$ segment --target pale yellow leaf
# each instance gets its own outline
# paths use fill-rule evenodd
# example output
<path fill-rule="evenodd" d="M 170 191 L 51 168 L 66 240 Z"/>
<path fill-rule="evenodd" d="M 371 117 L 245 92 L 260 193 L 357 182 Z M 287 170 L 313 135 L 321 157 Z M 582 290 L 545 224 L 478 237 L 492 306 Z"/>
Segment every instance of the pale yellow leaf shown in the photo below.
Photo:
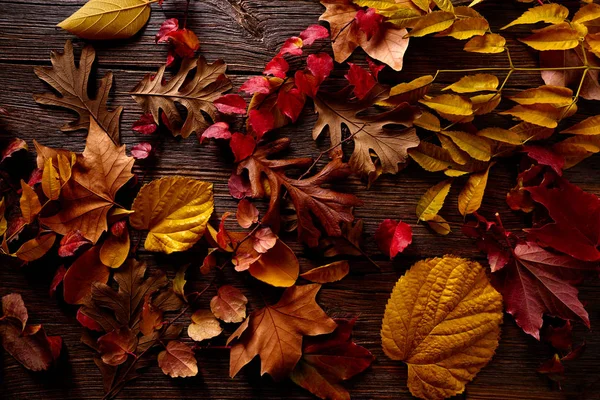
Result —
<path fill-rule="evenodd" d="M 564 25 L 557 25 L 534 31 L 534 34 L 524 39 L 518 39 L 522 42 L 539 51 L 558 50 L 565 50 L 572 49 L 579 46 L 579 32 L 576 30 Z"/>
<path fill-rule="evenodd" d="M 499 84 L 499 80 L 495 75 L 487 74 L 475 74 L 477 75 L 465 76 L 455 83 L 444 88 L 441 90 L 451 90 L 457 93 L 469 93 L 483 91 L 495 91 Z"/>
<path fill-rule="evenodd" d="M 464 47 L 463 50 L 467 52 L 482 53 L 488 54 L 499 53 L 503 52 L 505 50 L 506 40 L 501 36 L 497 34 L 489 33 L 482 36 L 478 36 L 474 37 L 467 42 Z"/>
<path fill-rule="evenodd" d="M 502 30 L 515 25 L 524 24 L 534 24 L 540 22 L 544 22 L 554 24 L 558 24 L 563 22 L 568 17 L 569 11 L 567 8 L 559 4 L 546 4 L 529 9 L 518 18 L 507 25 L 501 28 Z"/>
<path fill-rule="evenodd" d="M 59 179 L 59 175 L 56 169 L 53 164 L 53 160 L 49 158 L 45 160 L 42 176 L 42 189 L 47 198 L 51 200 L 56 200 L 59 198 L 61 190 L 61 185 Z"/>
<path fill-rule="evenodd" d="M 444 94 L 432 98 L 422 99 L 419 102 L 436 111 L 447 114 L 462 116 L 469 116 L 473 114 L 472 105 L 470 100 L 460 96 L 451 94 Z"/>
<path fill-rule="evenodd" d="M 516 133 L 512 131 L 505 129 L 495 127 L 491 127 L 479 131 L 477 134 L 479 136 L 494 140 L 499 142 L 506 143 L 514 145 L 522 145 L 523 141 L 520 136 Z"/>
<path fill-rule="evenodd" d="M 458 197 L 458 208 L 461 215 L 465 216 L 473 213 L 479 209 L 481 205 L 486 187 L 490 168 L 492 165 L 491 163 L 487 170 L 470 175 L 468 180 L 460 193 Z"/>
<path fill-rule="evenodd" d="M 590 117 L 560 132 L 578 135 L 600 135 L 600 115 Z"/>
<path fill-rule="evenodd" d="M 82 38 L 99 40 L 106 39 L 119 39 L 131 37 L 135 34 L 145 25 L 149 18 L 151 9 L 149 1 L 143 0 L 89 0 L 86 4 L 69 17 L 58 24 L 58 26 Z"/>
<path fill-rule="evenodd" d="M 338 281 L 345 277 L 349 272 L 349 265 L 348 261 L 344 260 L 340 260 L 310 270 L 300 275 L 303 278 L 309 281 L 322 284 L 334 282 Z"/>
<path fill-rule="evenodd" d="M 522 91 L 513 96 L 509 97 L 511 100 L 523 105 L 542 104 L 551 104 L 557 107 L 568 106 L 573 102 L 573 93 L 571 89 L 559 86 L 544 85 L 537 88 L 533 88 Z"/>
<path fill-rule="evenodd" d="M 435 11 L 419 18 L 408 35 L 410 37 L 419 37 L 442 31 L 450 27 L 453 23 L 456 17 L 453 13 L 442 11 Z"/>
<path fill-rule="evenodd" d="M 442 207 L 451 187 L 452 180 L 445 180 L 428 189 L 423 196 L 422 196 L 417 204 L 416 209 L 417 218 L 421 221 L 428 221 L 433 219 L 438 213 Z"/>
<path fill-rule="evenodd" d="M 490 160 L 492 151 L 490 141 L 485 138 L 461 131 L 442 131 L 441 133 L 451 138 L 456 145 L 461 149 L 477 160 L 484 161 Z"/>
<path fill-rule="evenodd" d="M 548 128 L 526 122 L 522 122 L 510 128 L 510 131 L 515 132 L 524 143 L 531 140 L 541 140 L 549 138 L 554 133 L 554 129 Z"/>

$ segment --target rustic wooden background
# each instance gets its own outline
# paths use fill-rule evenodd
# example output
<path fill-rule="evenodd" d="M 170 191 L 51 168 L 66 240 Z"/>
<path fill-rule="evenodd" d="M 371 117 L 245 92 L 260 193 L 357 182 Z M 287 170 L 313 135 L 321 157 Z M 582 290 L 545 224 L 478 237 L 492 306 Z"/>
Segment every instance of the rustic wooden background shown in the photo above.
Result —
<path fill-rule="evenodd" d="M 380 348 L 379 329 L 385 305 L 394 283 L 416 259 L 452 253 L 485 261 L 472 242 L 457 229 L 447 237 L 436 236 L 423 226 L 414 224 L 414 205 L 427 188 L 442 179 L 440 175 L 424 173 L 413 164 L 397 176 L 384 176 L 369 190 L 355 177 L 344 186 L 366 202 L 355 214 L 366 222 L 366 251 L 383 267 L 381 272 L 363 260 L 352 261 L 352 273 L 339 283 L 325 285 L 318 300 L 330 314 L 359 316 L 354 339 L 377 357 L 371 368 L 347 384 L 354 399 L 411 398 L 406 386 L 406 366 L 387 359 Z M 49 65 L 49 51 L 62 49 L 66 40 L 72 38 L 78 52 L 84 42 L 54 26 L 79 8 L 84 0 L 5 0 L 0 3 L 0 105 L 10 110 L 10 116 L 0 118 L 0 133 L 3 138 L 18 136 L 26 140 L 31 147 L 33 138 L 46 145 L 82 151 L 86 132 L 61 133 L 59 127 L 74 116 L 69 112 L 36 105 L 31 96 L 50 89 L 32 73 L 35 65 Z M 101 398 L 102 380 L 87 348 L 79 341 L 81 329 L 75 319 L 75 309 L 48 297 L 48 285 L 59 261 L 42 261 L 20 269 L 2 259 L 0 270 L 0 296 L 14 291 L 23 294 L 33 323 L 43 323 L 50 334 L 64 337 L 64 353 L 57 368 L 42 374 L 28 372 L 3 351 L 0 357 L 0 397 L 7 399 L 64 399 Z M 250 75 L 258 75 L 283 42 L 317 20 L 324 8 L 315 0 L 206 0 L 192 1 L 188 23 L 202 41 L 200 52 L 210 61 L 222 57 L 229 65 L 229 73 L 236 88 Z M 505 319 L 501 342 L 493 361 L 467 387 L 464 399 L 600 399 L 600 338 L 594 331 L 600 322 L 600 285 L 594 278 L 581 285 L 581 298 L 587 303 L 593 330 L 576 326 L 576 342 L 586 341 L 589 347 L 581 359 L 568 364 L 562 392 L 536 371 L 540 363 L 553 355 L 550 347 L 524 334 L 508 314 Z M 246 368 L 234 379 L 229 379 L 227 350 L 201 350 L 197 352 L 200 372 L 196 378 L 169 379 L 155 366 L 121 392 L 120 398 L 182 399 L 189 398 L 239 399 L 244 398 L 312 398 L 308 393 L 288 382 L 274 383 L 268 376 L 260 380 L 256 361 Z M 151 72 L 164 62 L 168 48 L 154 43 L 154 36 L 166 18 L 183 16 L 185 0 L 166 0 L 162 10 L 154 3 L 151 19 L 142 32 L 130 40 L 96 43 L 98 76 L 112 69 L 115 82 L 109 104 L 125 106 L 121 123 L 122 141 L 129 146 L 148 139 L 132 132 L 131 125 L 140 116 L 140 108 L 127 94 L 146 73 Z M 228 195 L 227 180 L 233 165 L 216 143 L 200 146 L 193 137 L 182 141 L 164 133 L 149 138 L 158 150 L 155 160 L 135 167 L 145 181 L 177 174 L 215 182 L 217 214 L 235 210 L 236 202 Z M 504 55 L 480 56 L 461 52 L 462 43 L 449 38 L 414 39 L 405 58 L 405 70 L 400 73 L 385 72 L 384 79 L 394 82 L 405 81 L 440 68 L 462 68 L 505 63 Z M 518 162 L 515 157 L 494 168 L 482 213 L 489 216 L 499 210 L 510 229 L 523 227 L 523 216 L 508 210 L 504 198 L 515 178 Z M 394 218 L 412 222 L 414 233 L 413 245 L 392 263 L 378 252 L 371 236 L 383 218 Z M 293 138 L 291 156 L 315 155 L 328 146 L 325 141 L 314 143 L 309 135 L 316 116 L 308 105 L 298 123 L 283 129 L 281 134 Z M 508 0 L 489 0 L 479 8 L 496 30 L 520 14 L 528 6 Z M 596 157 L 565 173 L 568 178 L 585 189 L 600 195 L 600 185 L 596 176 L 600 163 Z M 202 249 L 181 255 L 157 256 L 141 254 L 153 267 L 165 269 L 171 277 L 183 262 L 198 262 Z M 257 292 L 270 290 L 231 272 L 219 280 L 239 286 L 250 299 L 250 307 L 262 306 Z M 517 65 L 536 66 L 536 55 L 511 39 L 513 58 Z M 455 207 L 459 185 L 455 185 L 442 215 L 458 224 L 462 221 Z M 289 241 L 307 269 L 322 262 L 315 254 Z M 514 75 L 509 88 L 528 87 L 540 81 L 538 74 Z M 192 273 L 190 287 L 202 288 L 206 279 Z M 444 74 L 437 83 L 450 83 L 462 75 Z M 584 114 L 598 107 L 593 103 L 581 102 Z M 339 81 L 343 75 L 343 68 L 337 68 L 334 77 Z M 354 60 L 364 61 L 364 53 L 356 52 Z M 215 291 L 211 289 L 204 301 L 208 304 Z M 521 29 L 510 31 L 518 36 Z"/>

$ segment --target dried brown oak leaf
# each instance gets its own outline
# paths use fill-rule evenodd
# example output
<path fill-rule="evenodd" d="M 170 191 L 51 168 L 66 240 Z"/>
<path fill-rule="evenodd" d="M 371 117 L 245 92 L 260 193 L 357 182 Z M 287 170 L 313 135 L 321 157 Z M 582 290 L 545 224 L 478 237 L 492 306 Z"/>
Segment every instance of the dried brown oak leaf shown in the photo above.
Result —
<path fill-rule="evenodd" d="M 381 166 L 381 173 L 396 174 L 399 170 L 398 165 L 405 163 L 408 157 L 407 149 L 418 146 L 419 141 L 415 128 L 391 129 L 395 126 L 402 125 L 408 128 L 420 114 L 419 110 L 407 103 L 403 103 L 389 111 L 373 115 L 362 115 L 370 107 L 382 91 L 381 87 L 375 87 L 364 101 L 352 102 L 348 100 L 349 94 L 347 90 L 332 94 L 321 94 L 314 99 L 315 111 L 319 117 L 313 129 L 314 140 L 328 127 L 332 147 L 339 145 L 350 138 L 354 141 L 354 150 L 348 164 L 354 171 L 366 177 L 377 172 L 377 168 L 372 158 L 372 152 L 376 155 Z M 343 127 L 348 129 L 350 136 L 343 140 Z M 334 151 L 341 152 L 341 146 Z"/>
<path fill-rule="evenodd" d="M 290 374 L 302 356 L 302 339 L 304 335 L 314 336 L 333 332 L 337 326 L 335 322 L 327 316 L 315 300 L 316 295 L 321 286 L 317 284 L 303 285 L 287 288 L 278 303 L 253 312 L 248 318 L 229 338 L 228 343 L 235 340 L 230 353 L 230 376 L 233 377 L 258 354 L 261 359 L 261 374 L 268 373 L 276 380 L 280 380 Z"/>
<path fill-rule="evenodd" d="M 318 246 L 318 240 L 321 234 L 313 219 L 314 216 L 329 236 L 341 236 L 340 222 L 352 222 L 353 218 L 351 207 L 363 204 L 360 200 L 352 194 L 342 193 L 320 186 L 352 174 L 349 166 L 339 158 L 335 158 L 320 171 L 314 175 L 303 179 L 291 178 L 286 175 L 286 170 L 293 168 L 308 168 L 312 163 L 312 158 L 299 158 L 283 160 L 272 159 L 268 158 L 288 148 L 290 144 L 289 138 L 281 138 L 257 148 L 253 154 L 238 165 L 237 172 L 239 176 L 244 170 L 248 171 L 251 188 L 251 196 L 255 198 L 262 198 L 269 194 L 270 198 L 269 208 L 262 220 L 263 224 L 271 226 L 274 232 L 278 232 L 281 223 L 280 210 L 281 198 L 283 194 L 282 188 L 285 188 L 298 216 L 298 239 L 312 247 Z M 267 179 L 270 190 L 267 192 L 263 183 L 263 176 Z"/>
<path fill-rule="evenodd" d="M 119 144 L 119 125 L 122 106 L 109 110 L 106 104 L 112 84 L 113 72 L 108 72 L 101 80 L 94 99 L 89 97 L 88 92 L 91 70 L 95 57 L 95 52 L 92 46 L 88 45 L 83 48 L 78 67 L 75 63 L 72 42 L 66 41 L 63 53 L 51 52 L 52 67 L 45 67 L 39 66 L 34 68 L 36 75 L 59 92 L 60 96 L 51 93 L 34 95 L 34 100 L 41 104 L 66 108 L 70 109 L 79 114 L 79 118 L 62 126 L 61 130 L 67 132 L 82 129 L 87 129 L 91 118 L 108 133 L 113 142 Z"/>
<path fill-rule="evenodd" d="M 97 242 L 103 232 L 108 229 L 107 214 L 112 207 L 116 206 L 115 197 L 117 192 L 133 175 L 131 171 L 134 159 L 126 155 L 124 145 L 119 147 L 113 143 L 105 131 L 92 118 L 85 148 L 82 154 L 77 156 L 77 163 L 73 166 L 71 179 L 63 186 L 59 200 L 61 208 L 57 214 L 40 219 L 43 224 L 58 233 L 64 235 L 77 230 L 87 239 L 93 243 Z M 38 167 L 43 168 L 43 162 L 48 157 L 53 157 L 60 152 L 35 143 L 38 153 Z"/>
<path fill-rule="evenodd" d="M 184 59 L 178 72 L 169 81 L 165 81 L 164 75 L 166 66 L 161 66 L 155 75 L 148 74 L 133 90 L 131 94 L 134 99 L 142 108 L 145 113 L 151 113 L 156 124 L 161 123 L 160 112 L 164 113 L 168 122 L 168 127 L 174 135 L 186 138 L 195 132 L 200 135 L 211 123 L 206 117 L 207 114 L 214 123 L 217 119 L 217 109 L 212 102 L 218 98 L 225 92 L 232 88 L 231 82 L 225 74 L 227 65 L 220 59 L 209 65 L 203 57 L 195 59 Z M 177 103 L 187 108 L 187 115 L 184 119 L 177 107 Z M 195 69 L 193 74 L 189 80 L 188 75 Z"/>

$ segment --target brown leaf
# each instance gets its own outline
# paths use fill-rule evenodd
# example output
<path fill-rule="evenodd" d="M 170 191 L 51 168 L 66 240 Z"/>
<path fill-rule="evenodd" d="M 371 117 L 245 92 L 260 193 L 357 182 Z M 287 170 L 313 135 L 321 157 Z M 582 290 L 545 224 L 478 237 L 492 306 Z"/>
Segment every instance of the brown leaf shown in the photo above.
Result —
<path fill-rule="evenodd" d="M 142 313 L 140 323 L 140 330 L 143 335 L 149 335 L 153 333 L 156 329 L 162 328 L 163 316 L 163 312 L 157 307 L 152 304 L 151 294 L 147 294 L 145 298 L 142 308 Z"/>
<path fill-rule="evenodd" d="M 136 334 L 126 327 L 122 327 L 117 330 L 112 331 L 102 336 L 98 340 L 98 349 L 102 357 L 102 361 L 106 364 L 113 366 L 116 366 L 122 364 L 127 360 L 128 356 L 134 352 L 137 346 L 138 342 Z"/>
<path fill-rule="evenodd" d="M 174 136 L 182 135 L 185 139 L 193 133 L 201 134 L 211 123 L 203 114 L 207 114 L 215 123 L 217 119 L 217 108 L 212 103 L 233 86 L 225 74 L 227 66 L 222 60 L 218 60 L 211 64 L 207 63 L 203 57 L 195 59 L 184 59 L 178 72 L 169 81 L 165 82 L 164 77 L 166 66 L 161 66 L 156 74 L 149 74 L 132 90 L 132 97 L 142 108 L 144 113 L 151 113 L 156 124 L 160 124 L 162 111 L 169 123 L 168 127 L 172 132 Z M 187 115 L 184 119 L 177 107 L 177 103 L 187 109 Z M 186 78 L 194 68 L 195 72 L 190 80 Z"/>
<path fill-rule="evenodd" d="M 198 371 L 197 362 L 193 350 L 187 345 L 178 341 L 170 341 L 162 352 L 158 356 L 158 364 L 164 373 L 172 377 L 189 377 L 197 375 Z"/>
<path fill-rule="evenodd" d="M 246 316 L 246 305 L 248 301 L 241 291 L 232 286 L 226 285 L 219 288 L 216 296 L 211 299 L 210 305 L 212 313 L 218 318 L 227 323 L 236 323 L 241 322 Z"/>
<path fill-rule="evenodd" d="M 303 278 L 313 282 L 322 284 L 327 283 L 338 281 L 345 277 L 349 272 L 349 265 L 347 260 L 341 260 L 343 261 L 338 261 L 319 267 L 310 270 L 300 275 Z"/>
<path fill-rule="evenodd" d="M 21 330 L 25 329 L 26 324 L 28 319 L 28 313 L 22 298 L 20 294 L 14 293 L 3 296 L 1 300 L 2 306 L 2 315 L 0 319 L 1 320 L 5 318 L 11 318 L 19 322 L 21 326 Z"/>
<path fill-rule="evenodd" d="M 50 366 L 59 356 L 62 345 L 62 339 L 58 336 L 47 336 L 44 329 L 41 325 L 30 325 L 23 331 L 10 323 L 0 322 L 0 341 L 5 350 L 27 369 L 35 371 L 47 370 Z"/>
<path fill-rule="evenodd" d="M 238 204 L 236 215 L 237 220 L 239 225 L 243 228 L 250 228 L 254 223 L 258 222 L 259 212 L 257 208 L 250 201 L 246 199 L 242 199 Z"/>
<path fill-rule="evenodd" d="M 99 250 L 96 245 L 81 255 L 71 266 L 67 271 L 63 279 L 64 300 L 70 304 L 82 304 L 89 296 L 92 292 L 92 285 L 97 282 L 105 284 L 108 280 L 109 276 L 109 269 L 101 263 L 99 256 Z"/>
<path fill-rule="evenodd" d="M 187 331 L 189 337 L 195 341 L 201 341 L 213 338 L 221 334 L 223 329 L 211 311 L 207 310 L 196 310 L 191 317 L 192 322 L 188 327 Z"/>
<path fill-rule="evenodd" d="M 87 129 L 90 124 L 90 120 L 94 120 L 107 133 L 114 143 L 119 143 L 119 121 L 123 107 L 119 106 L 113 110 L 109 110 L 106 104 L 112 84 L 112 72 L 108 72 L 100 81 L 95 100 L 88 97 L 89 78 L 95 57 L 95 50 L 89 44 L 83 48 L 79 62 L 79 66 L 75 65 L 72 42 L 66 41 L 63 53 L 51 52 L 52 67 L 35 67 L 34 71 L 39 78 L 46 82 L 59 92 L 60 96 L 53 94 L 40 94 L 34 95 L 35 101 L 41 104 L 61 107 L 71 109 L 79 115 L 78 119 L 63 126 L 61 130 L 67 132 L 82 129 Z"/>
<path fill-rule="evenodd" d="M 316 295 L 321 286 L 317 284 L 311 284 L 302 286 L 293 286 L 285 291 L 278 303 L 253 312 L 247 319 L 248 325 L 242 324 L 238 330 L 232 334 L 230 340 L 236 340 L 230 351 L 230 377 L 235 376 L 241 368 L 251 361 L 255 356 L 259 355 L 261 359 L 261 374 L 268 373 L 276 380 L 280 380 L 290 373 L 302 355 L 302 339 L 303 335 L 313 336 L 332 332 L 336 327 L 335 322 L 329 318 L 315 301 Z"/>
<path fill-rule="evenodd" d="M 343 255 L 358 256 L 362 255 L 361 248 L 364 224 L 361 218 L 353 223 L 346 223 L 342 225 L 342 235 L 338 237 L 327 237 L 320 240 L 319 247 L 324 250 L 324 257 L 333 257 L 339 255 Z"/>
<path fill-rule="evenodd" d="M 37 215 L 41 211 L 42 207 L 38 197 L 34 190 L 26 183 L 21 179 L 22 196 L 21 194 L 20 203 L 21 213 L 27 224 L 32 223 Z"/>
<path fill-rule="evenodd" d="M 55 241 L 56 236 L 53 232 L 49 234 L 45 234 L 38 237 L 32 239 L 22 244 L 20 248 L 13 254 L 21 260 L 26 262 L 30 262 L 38 259 L 44 256 L 52 247 Z"/>

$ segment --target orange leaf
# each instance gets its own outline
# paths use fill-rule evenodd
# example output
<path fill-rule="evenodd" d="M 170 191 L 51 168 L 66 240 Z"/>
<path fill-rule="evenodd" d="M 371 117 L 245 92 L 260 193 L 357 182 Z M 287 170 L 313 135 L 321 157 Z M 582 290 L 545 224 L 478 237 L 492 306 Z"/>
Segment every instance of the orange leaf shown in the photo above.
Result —
<path fill-rule="evenodd" d="M 341 260 L 343 261 L 338 261 L 319 267 L 310 270 L 300 275 L 303 278 L 316 283 L 328 283 L 338 281 L 345 277 L 349 272 L 349 265 L 347 260 Z"/>
<path fill-rule="evenodd" d="M 82 304 L 85 299 L 91 294 L 92 286 L 95 282 L 107 283 L 109 276 L 109 271 L 107 267 L 103 265 L 100 260 L 98 247 L 94 246 L 79 257 L 71 266 L 67 271 L 64 277 L 63 283 L 64 295 L 64 300 L 70 304 Z"/>

